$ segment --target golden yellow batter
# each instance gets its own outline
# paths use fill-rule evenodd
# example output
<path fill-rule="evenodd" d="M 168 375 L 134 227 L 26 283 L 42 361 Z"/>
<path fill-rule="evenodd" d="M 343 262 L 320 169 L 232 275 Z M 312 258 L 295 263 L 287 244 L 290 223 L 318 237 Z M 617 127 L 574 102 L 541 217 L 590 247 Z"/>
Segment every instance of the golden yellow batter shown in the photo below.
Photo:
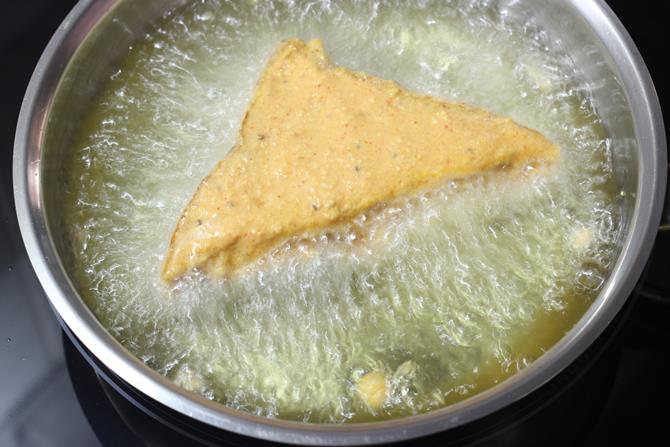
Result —
<path fill-rule="evenodd" d="M 255 95 L 243 121 L 238 144 L 202 182 L 182 216 L 173 235 L 163 267 L 162 278 L 168 282 L 193 269 L 200 269 L 215 275 L 222 275 L 258 258 L 290 237 L 346 221 L 374 205 L 445 179 L 465 177 L 497 167 L 558 159 L 558 148 L 537 132 L 478 108 L 441 101 L 404 90 L 397 83 L 328 64 L 321 40 L 289 40 L 282 43 L 270 61 L 256 89 Z"/>
<path fill-rule="evenodd" d="M 385 374 L 379 371 L 374 371 L 366 374 L 360 378 L 356 385 L 356 391 L 363 402 L 372 410 L 378 410 L 385 402 L 388 396 L 388 380 Z"/>

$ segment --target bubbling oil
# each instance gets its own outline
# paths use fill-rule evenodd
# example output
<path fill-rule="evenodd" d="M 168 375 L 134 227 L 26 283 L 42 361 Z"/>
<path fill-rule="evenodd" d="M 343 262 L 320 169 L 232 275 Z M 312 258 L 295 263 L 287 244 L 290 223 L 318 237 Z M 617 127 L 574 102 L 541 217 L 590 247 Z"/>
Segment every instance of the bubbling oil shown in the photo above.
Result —
<path fill-rule="evenodd" d="M 110 79 L 82 127 L 69 167 L 65 212 L 75 259 L 69 270 L 85 301 L 111 334 L 144 362 L 192 392 L 253 414 L 313 422 L 350 422 L 386 419 L 424 412 L 467 398 L 526 367 L 571 328 L 596 296 L 617 253 L 618 227 L 608 139 L 575 67 L 541 30 L 514 24 L 505 10 L 488 1 L 204 1 L 193 2 L 163 18 L 145 38 L 135 44 Z M 489 174 L 423 191 L 361 216 L 348 227 L 298 239 L 262 259 L 232 278 L 212 279 L 194 272 L 170 287 L 160 282 L 160 268 L 173 228 L 200 181 L 235 143 L 242 117 L 264 65 L 282 38 L 322 38 L 332 63 L 397 81 L 413 91 L 483 107 L 540 131 L 560 147 L 562 158 L 557 167 Z M 371 409 L 355 390 L 360 377 L 370 372 L 381 373 L 388 386 L 383 405 Z M 366 231 L 366 241 L 357 240 L 358 228 Z"/>

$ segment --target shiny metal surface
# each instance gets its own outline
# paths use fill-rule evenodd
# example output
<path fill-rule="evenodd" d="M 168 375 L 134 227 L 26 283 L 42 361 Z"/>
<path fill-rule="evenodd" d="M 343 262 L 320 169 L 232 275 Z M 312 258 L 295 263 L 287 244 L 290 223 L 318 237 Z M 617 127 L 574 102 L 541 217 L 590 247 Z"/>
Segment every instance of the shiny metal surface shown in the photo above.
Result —
<path fill-rule="evenodd" d="M 598 298 L 579 322 L 560 342 L 528 368 L 493 388 L 454 405 L 426 414 L 387 422 L 345 425 L 306 424 L 262 418 L 230 409 L 185 391 L 146 366 L 110 336 L 80 299 L 67 274 L 68 247 L 59 230 L 58 174 L 74 128 L 114 63 L 151 22 L 184 1 L 82 0 L 73 10 L 55 34 L 36 67 L 25 97 L 16 133 L 14 163 L 14 191 L 18 217 L 24 242 L 34 268 L 55 312 L 92 353 L 124 381 L 153 399 L 183 414 L 222 429 L 260 438 L 299 444 L 334 445 L 373 444 L 407 439 L 448 429 L 487 415 L 519 399 L 543 384 L 568 365 L 592 343 L 613 318 L 629 295 L 646 261 L 660 220 L 666 177 L 666 143 L 661 112 L 650 76 L 637 50 L 623 27 L 604 2 L 597 0 L 500 0 L 499 7 L 507 9 L 511 17 L 537 23 L 571 55 L 591 88 L 594 103 L 612 138 L 617 181 L 622 191 L 621 210 L 624 226 L 620 256 Z"/>

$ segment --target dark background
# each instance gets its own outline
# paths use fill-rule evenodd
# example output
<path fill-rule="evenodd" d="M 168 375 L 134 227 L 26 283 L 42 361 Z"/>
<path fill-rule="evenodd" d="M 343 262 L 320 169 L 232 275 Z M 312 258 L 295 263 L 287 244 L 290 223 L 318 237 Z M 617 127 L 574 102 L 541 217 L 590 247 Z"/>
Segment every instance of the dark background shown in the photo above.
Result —
<path fill-rule="evenodd" d="M 100 445 L 74 395 L 70 379 L 64 364 L 60 331 L 25 256 L 14 212 L 11 173 L 14 131 L 25 89 L 42 50 L 57 27 L 76 1 L 70 0 L 5 0 L 0 3 L 0 447 Z M 670 248 L 667 234 L 659 236 L 656 251 L 656 261 L 649 275 L 656 284 L 646 302 L 634 304 L 633 316 L 622 332 L 622 367 L 616 374 L 617 387 L 598 418 L 595 431 L 583 443 L 602 445 L 620 442 L 667 444 L 662 441 L 670 414 L 667 409 L 670 396 L 670 325 L 667 252 Z M 670 109 L 670 79 L 667 61 L 669 53 L 668 8 L 665 1 L 641 0 L 609 0 L 610 5 L 630 32 L 649 68 L 666 115 Z"/>

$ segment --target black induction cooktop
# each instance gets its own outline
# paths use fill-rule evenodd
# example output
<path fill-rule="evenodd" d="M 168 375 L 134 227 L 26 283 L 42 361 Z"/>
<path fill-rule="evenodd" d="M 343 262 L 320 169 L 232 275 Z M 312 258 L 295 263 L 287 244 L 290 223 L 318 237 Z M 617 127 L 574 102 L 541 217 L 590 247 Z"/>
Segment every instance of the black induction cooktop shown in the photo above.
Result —
<path fill-rule="evenodd" d="M 169 427 L 169 413 L 160 423 L 128 402 L 128 392 L 103 380 L 59 327 L 27 258 L 20 236 L 12 196 L 11 169 L 14 131 L 23 95 L 34 67 L 49 38 L 76 1 L 70 0 L 5 0 L 0 6 L 0 240 L 0 447 L 197 445 L 194 441 L 180 434 L 178 426 Z M 447 436 L 434 436 L 421 440 L 426 445 L 609 445 L 623 442 L 638 445 L 656 445 L 666 437 L 670 396 L 670 233 L 658 234 L 652 257 L 634 294 L 617 319 L 587 353 L 547 386 L 506 410 L 482 422 L 469 425 Z M 665 2 L 649 0 L 610 0 L 610 4 L 631 33 L 651 71 L 662 105 L 669 111 L 670 73 L 666 65 L 668 36 L 666 25 L 668 16 Z M 237 436 L 226 438 L 219 435 L 216 442 L 228 445 L 258 445 L 262 443 Z"/>

